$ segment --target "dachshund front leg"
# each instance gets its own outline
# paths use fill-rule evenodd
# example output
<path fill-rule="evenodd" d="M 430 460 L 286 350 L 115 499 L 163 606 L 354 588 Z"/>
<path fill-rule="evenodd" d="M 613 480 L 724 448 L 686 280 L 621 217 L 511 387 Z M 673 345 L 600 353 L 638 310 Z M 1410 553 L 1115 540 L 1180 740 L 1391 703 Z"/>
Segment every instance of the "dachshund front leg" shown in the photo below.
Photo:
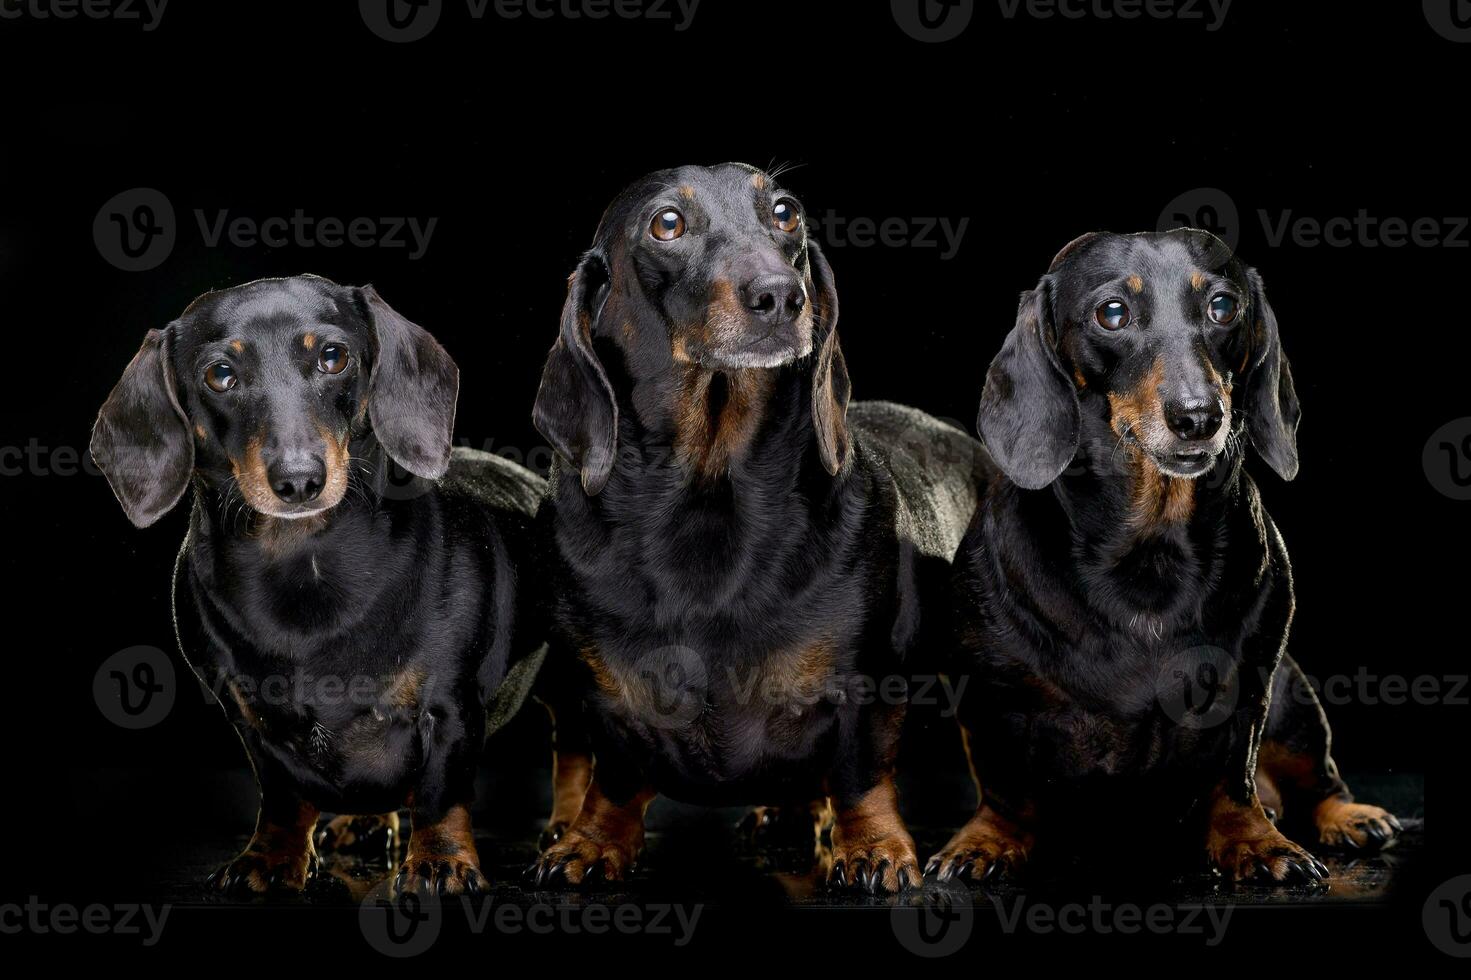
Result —
<path fill-rule="evenodd" d="M 237 857 L 211 874 L 206 881 L 207 888 L 224 892 L 302 891 L 309 877 L 317 871 L 318 859 L 313 844 L 313 833 L 319 813 L 317 808 L 274 780 L 261 780 L 261 804 L 254 833 L 245 848 Z"/>

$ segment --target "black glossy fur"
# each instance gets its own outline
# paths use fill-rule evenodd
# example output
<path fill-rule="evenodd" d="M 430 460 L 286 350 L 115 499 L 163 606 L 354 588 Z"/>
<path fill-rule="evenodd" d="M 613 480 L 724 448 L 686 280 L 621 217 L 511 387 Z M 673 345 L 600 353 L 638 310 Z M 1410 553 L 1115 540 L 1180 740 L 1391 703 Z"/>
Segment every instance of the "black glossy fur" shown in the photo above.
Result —
<path fill-rule="evenodd" d="M 1381 809 L 1353 804 L 1330 756 L 1327 722 L 1306 684 L 1286 690 L 1299 671 L 1284 653 L 1294 604 L 1288 553 L 1243 465 L 1249 446 L 1284 480 L 1296 474 L 1298 403 L 1277 325 L 1259 278 L 1207 232 L 1183 231 L 1164 234 L 1084 236 L 1062 252 L 1035 289 L 1022 297 L 1017 323 L 988 373 L 978 421 L 983 440 L 999 465 L 956 559 L 955 580 L 962 655 L 954 670 L 973 675 L 960 711 L 983 801 L 976 817 L 929 865 L 943 877 L 1015 871 L 1034 846 L 1136 868 L 1182 844 L 1194 855 L 1203 852 L 1229 876 L 1322 877 L 1322 864 L 1272 828 L 1258 798 L 1267 797 L 1274 813 L 1296 818 L 1311 842 L 1370 847 L 1391 839 L 1398 823 Z M 1109 330 L 1097 311 L 1112 300 L 1129 307 L 1130 322 Z M 1214 302 L 1238 311 L 1230 323 L 1214 323 L 1208 309 Z"/>
<path fill-rule="evenodd" d="M 597 796 L 616 807 L 651 791 L 702 804 L 786 804 L 830 797 L 838 815 L 835 880 L 844 881 L 843 816 L 888 782 L 904 708 L 901 699 L 856 696 L 861 676 L 877 680 L 905 674 L 905 658 L 919 646 L 926 601 L 943 598 L 949 563 L 975 500 L 982 456 L 976 440 L 915 410 L 883 403 L 848 405 L 849 381 L 837 335 L 837 297 L 831 271 L 803 224 L 786 231 L 772 219 L 779 202 L 801 209 L 770 177 L 747 166 L 729 165 L 656 172 L 628 188 L 610 207 L 570 285 L 559 338 L 549 358 L 536 408 L 536 424 L 559 451 L 542 515 L 555 534 L 555 635 L 561 648 L 586 665 L 595 731 Z M 624 854 L 598 861 L 596 815 L 588 805 L 571 832 L 582 844 L 554 847 L 540 867 L 544 878 L 621 873 Z M 893 887 L 907 837 L 900 823 L 887 835 L 896 852 L 847 853 L 846 881 L 871 888 Z M 671 209 L 678 209 L 687 228 L 676 240 L 660 241 L 649 228 Z"/>
<path fill-rule="evenodd" d="M 263 799 L 252 846 L 211 880 L 220 887 L 301 888 L 315 862 L 311 833 L 318 808 L 346 814 L 379 814 L 411 803 L 414 827 L 399 887 L 474 890 L 481 885 L 466 815 L 489 704 L 499 693 L 520 698 L 544 637 L 524 576 L 532 549 L 532 516 L 545 484 L 534 474 L 497 457 L 450 447 L 459 372 L 431 335 L 392 311 L 371 288 L 346 288 L 311 276 L 257 282 L 205 294 L 164 329 L 152 332 L 103 408 L 94 431 L 92 451 L 134 523 L 150 524 L 193 486 L 190 527 L 175 569 L 174 604 L 180 649 L 238 731 L 252 761 Z M 303 501 L 289 481 L 312 473 L 320 495 Z M 212 389 L 205 371 L 236 379 L 226 391 Z M 517 685 L 502 685 L 518 664 Z"/>

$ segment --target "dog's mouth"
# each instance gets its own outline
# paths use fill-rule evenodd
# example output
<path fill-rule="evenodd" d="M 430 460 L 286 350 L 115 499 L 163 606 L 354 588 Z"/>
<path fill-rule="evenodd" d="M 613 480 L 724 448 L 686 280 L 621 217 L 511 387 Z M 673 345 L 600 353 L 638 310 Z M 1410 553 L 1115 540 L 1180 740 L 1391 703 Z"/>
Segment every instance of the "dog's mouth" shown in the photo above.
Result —
<path fill-rule="evenodd" d="M 1215 440 L 1203 445 L 1168 445 L 1161 447 L 1150 445 L 1136 436 L 1132 426 L 1124 429 L 1122 438 L 1124 442 L 1156 468 L 1164 476 L 1183 479 L 1195 479 L 1210 471 L 1224 448 L 1224 442 L 1218 445 Z"/>
<path fill-rule="evenodd" d="M 1166 476 L 1184 479 L 1194 479 L 1204 474 L 1212 468 L 1218 454 L 1205 448 L 1194 448 L 1170 451 L 1162 453 L 1152 451 L 1149 455 L 1156 468 Z"/>
<path fill-rule="evenodd" d="M 314 518 L 324 515 L 333 509 L 340 501 L 340 494 L 338 499 L 327 501 L 319 500 L 301 504 L 276 503 L 264 506 L 256 506 L 252 503 L 252 509 L 263 516 L 275 519 L 290 520 L 300 520 Z"/>
<path fill-rule="evenodd" d="M 810 334 L 793 336 L 791 331 L 778 331 L 750 339 L 715 345 L 701 357 L 704 366 L 718 370 L 776 368 L 792 364 L 811 353 L 812 345 Z"/>
<path fill-rule="evenodd" d="M 682 345 L 683 351 L 706 368 L 724 370 L 784 367 L 809 355 L 813 348 L 814 320 L 810 305 L 797 314 L 774 321 L 764 319 L 731 302 L 717 301 L 708 308 L 703 322 L 697 329 L 690 343 Z"/>

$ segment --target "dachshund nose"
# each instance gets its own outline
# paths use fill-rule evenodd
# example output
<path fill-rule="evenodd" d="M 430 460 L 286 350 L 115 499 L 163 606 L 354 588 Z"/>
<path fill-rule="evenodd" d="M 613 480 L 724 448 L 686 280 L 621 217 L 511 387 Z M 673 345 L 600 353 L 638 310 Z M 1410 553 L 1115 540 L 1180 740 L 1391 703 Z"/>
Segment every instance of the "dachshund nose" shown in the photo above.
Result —
<path fill-rule="evenodd" d="M 1172 403 L 1166 407 L 1166 421 L 1171 431 L 1182 440 L 1201 441 L 1212 438 L 1219 430 L 1223 420 L 1223 407 L 1219 397 L 1207 400 L 1194 400 Z"/>
<path fill-rule="evenodd" d="M 325 466 L 321 458 L 311 457 L 275 463 L 268 468 L 267 475 L 272 490 L 279 499 L 287 503 L 305 503 L 319 497 L 325 481 Z"/>
<path fill-rule="evenodd" d="M 757 277 L 741 287 L 741 301 L 758 318 L 771 323 L 778 323 L 795 318 L 803 311 L 807 299 L 801 280 L 795 276 L 778 274 Z"/>

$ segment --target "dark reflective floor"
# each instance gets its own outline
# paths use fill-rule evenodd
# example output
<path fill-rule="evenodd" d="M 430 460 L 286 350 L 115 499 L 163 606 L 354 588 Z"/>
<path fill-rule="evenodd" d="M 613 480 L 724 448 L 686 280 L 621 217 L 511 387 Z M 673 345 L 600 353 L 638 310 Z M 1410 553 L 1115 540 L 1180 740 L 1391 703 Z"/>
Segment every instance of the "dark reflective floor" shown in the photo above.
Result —
<path fill-rule="evenodd" d="M 692 808 L 661 800 L 650 810 L 650 832 L 644 858 L 628 882 L 596 886 L 585 892 L 531 889 L 523 874 L 535 857 L 536 822 L 528 815 L 519 834 L 500 827 L 477 837 L 484 872 L 493 880 L 495 902 L 513 905 L 676 902 L 745 907 L 869 907 L 890 905 L 897 900 L 829 890 L 823 885 L 811 843 L 739 827 L 743 811 Z M 1410 775 L 1360 776 L 1351 779 L 1361 800 L 1385 806 L 1399 815 L 1406 831 L 1393 848 L 1368 856 L 1318 850 L 1332 874 L 1326 885 L 1312 887 L 1225 883 L 1209 872 L 1192 872 L 1146 882 L 1115 875 L 1039 874 L 970 888 L 972 900 L 1003 904 L 1019 897 L 1107 896 L 1174 905 L 1228 903 L 1235 905 L 1380 903 L 1388 899 L 1400 874 L 1424 853 L 1423 779 Z M 243 847 L 247 834 L 176 842 L 168 865 L 153 867 L 156 875 L 135 898 L 181 905 L 255 904 L 340 905 L 360 903 L 389 873 L 396 853 L 324 854 L 323 871 L 301 896 L 221 897 L 208 892 L 201 883 L 208 873 Z M 912 826 L 922 861 L 947 840 L 950 827 Z M 509 819 L 503 811 L 488 822 L 503 824 Z"/>

